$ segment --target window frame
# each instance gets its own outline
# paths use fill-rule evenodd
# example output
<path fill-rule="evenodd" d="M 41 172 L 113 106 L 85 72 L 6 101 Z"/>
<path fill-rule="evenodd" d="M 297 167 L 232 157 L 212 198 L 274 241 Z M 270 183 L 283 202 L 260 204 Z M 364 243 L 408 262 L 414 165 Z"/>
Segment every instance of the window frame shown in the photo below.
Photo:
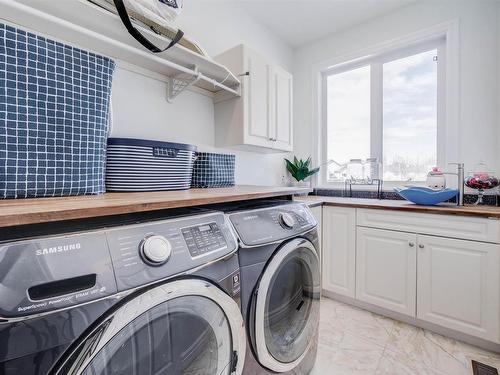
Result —
<path fill-rule="evenodd" d="M 348 61 L 352 62 L 364 57 L 369 56 L 420 43 L 425 41 L 442 37 L 446 39 L 446 56 L 440 67 L 445 71 L 446 82 L 445 99 L 440 101 L 446 109 L 438 114 L 442 117 L 441 122 L 445 125 L 438 130 L 445 144 L 444 148 L 437 149 L 439 153 L 443 155 L 443 165 L 437 165 L 442 168 L 446 168 L 450 162 L 456 162 L 460 160 L 459 149 L 459 129 L 461 121 L 460 100 L 461 93 L 460 62 L 461 58 L 460 47 L 460 21 L 457 17 L 444 22 L 420 29 L 382 41 L 376 41 L 364 46 L 358 44 L 349 50 L 335 54 L 335 53 L 312 64 L 310 69 L 311 97 L 310 109 L 309 113 L 311 124 L 311 138 L 309 144 L 309 154 L 312 158 L 314 164 L 326 168 L 322 165 L 324 146 L 324 140 L 322 135 L 323 113 L 323 101 L 324 95 L 322 81 L 322 72 L 334 66 L 338 66 Z M 322 172 L 312 177 L 312 184 L 313 188 L 338 189 L 344 189 L 343 184 L 325 183 Z M 389 184 L 385 184 L 382 189 L 391 191 Z"/>
<path fill-rule="evenodd" d="M 341 185 L 345 183 L 338 181 L 328 181 L 328 162 L 327 158 L 328 148 L 328 139 L 327 135 L 328 129 L 327 119 L 328 115 L 328 78 L 334 75 L 343 73 L 364 67 L 370 67 L 370 157 L 382 161 L 384 153 L 383 136 L 384 132 L 383 109 L 383 68 L 383 64 L 436 49 L 438 66 L 437 71 L 437 148 L 436 153 L 437 165 L 442 165 L 445 145 L 441 138 L 443 134 L 438 130 L 443 127 L 443 117 L 441 113 L 445 111 L 443 107 L 444 90 L 446 90 L 446 77 L 441 62 L 446 60 L 446 41 L 444 37 L 426 41 L 422 43 L 359 59 L 332 67 L 322 72 L 323 112 L 322 137 L 323 141 L 321 164 L 325 166 L 322 170 L 322 179 L 326 185 Z M 398 185 L 406 181 L 382 181 L 385 186 Z M 417 185 L 423 181 L 411 181 Z"/>

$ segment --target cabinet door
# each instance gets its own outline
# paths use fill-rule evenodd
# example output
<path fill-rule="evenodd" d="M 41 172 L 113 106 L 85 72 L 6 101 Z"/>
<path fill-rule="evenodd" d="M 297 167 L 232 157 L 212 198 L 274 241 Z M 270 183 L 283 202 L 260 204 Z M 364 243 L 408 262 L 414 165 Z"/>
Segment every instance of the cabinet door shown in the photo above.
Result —
<path fill-rule="evenodd" d="M 247 119 L 245 133 L 245 144 L 268 147 L 273 147 L 274 142 L 272 141 L 271 130 L 271 67 L 262 57 L 255 53 L 248 51 L 248 68 L 249 72 L 248 83 L 245 97 L 247 101 L 246 110 L 246 115 Z"/>
<path fill-rule="evenodd" d="M 335 207 L 323 207 L 323 246 L 322 250 L 323 260 L 322 285 L 323 290 L 336 293 L 354 298 L 355 294 L 355 248 L 356 234 L 355 209 L 351 208 Z"/>
<path fill-rule="evenodd" d="M 500 245 L 471 241 L 451 239 L 423 235 L 418 237 L 418 280 L 417 317 L 424 320 L 495 342 L 500 343 L 499 331 L 500 311 L 499 299 L 500 295 Z"/>
<path fill-rule="evenodd" d="M 293 128 L 293 114 L 292 116 L 293 100 L 292 75 L 280 67 L 273 67 L 273 79 L 272 84 L 273 96 L 271 105 L 273 116 L 271 123 L 271 136 L 274 140 L 274 148 L 279 150 L 290 151 L 292 150 Z"/>
<path fill-rule="evenodd" d="M 356 299 L 411 316 L 415 317 L 416 285 L 416 234 L 376 229 L 357 227 L 356 261 Z"/>

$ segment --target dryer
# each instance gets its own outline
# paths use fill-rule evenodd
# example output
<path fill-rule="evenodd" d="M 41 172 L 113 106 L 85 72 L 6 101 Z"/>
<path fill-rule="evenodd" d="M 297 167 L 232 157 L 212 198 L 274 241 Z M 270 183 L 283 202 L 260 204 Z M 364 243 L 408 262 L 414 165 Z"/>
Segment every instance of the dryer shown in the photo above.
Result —
<path fill-rule="evenodd" d="M 4 242 L 0 246 L 0 373 L 4 375 L 87 374 L 97 375 L 224 374 L 242 374 L 246 340 L 240 309 L 240 281 L 236 238 L 224 214 L 219 212 L 203 212 L 198 214 L 123 225 L 123 219 L 103 219 L 105 228 L 80 229 L 94 224 L 90 222 L 73 229 L 71 222 L 63 225 L 65 233 L 54 233 Z"/>
<path fill-rule="evenodd" d="M 250 375 L 280 373 L 306 375 L 313 367 L 317 351 L 320 295 L 320 270 L 318 238 L 315 219 L 306 205 L 298 203 L 274 202 L 261 202 L 257 206 L 247 205 L 230 207 L 225 210 L 239 238 L 239 255 L 242 289 L 242 311 L 247 327 L 247 334 L 250 350 L 247 351 L 244 373 Z"/>

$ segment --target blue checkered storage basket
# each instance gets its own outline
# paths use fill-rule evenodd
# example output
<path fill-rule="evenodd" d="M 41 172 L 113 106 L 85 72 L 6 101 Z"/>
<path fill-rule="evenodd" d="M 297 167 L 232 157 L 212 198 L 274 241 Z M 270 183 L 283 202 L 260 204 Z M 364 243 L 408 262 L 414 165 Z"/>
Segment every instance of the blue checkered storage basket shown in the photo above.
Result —
<path fill-rule="evenodd" d="M 148 191 L 181 190 L 190 188 L 193 169 L 193 165 L 196 149 L 194 145 L 148 140 L 125 138 L 108 138 L 106 186 L 107 191 L 137 192 Z"/>
<path fill-rule="evenodd" d="M 224 187 L 235 186 L 235 181 L 234 175 L 235 169 L 235 155 L 227 154 L 209 153 L 201 152 L 196 154 L 196 159 L 194 165 L 193 174 L 192 187 L 205 188 Z"/>
<path fill-rule="evenodd" d="M 109 105 L 112 77 L 115 65 L 112 60 L 0 23 L 0 197 L 11 198 L 97 194 L 104 192 L 105 155 Z"/>

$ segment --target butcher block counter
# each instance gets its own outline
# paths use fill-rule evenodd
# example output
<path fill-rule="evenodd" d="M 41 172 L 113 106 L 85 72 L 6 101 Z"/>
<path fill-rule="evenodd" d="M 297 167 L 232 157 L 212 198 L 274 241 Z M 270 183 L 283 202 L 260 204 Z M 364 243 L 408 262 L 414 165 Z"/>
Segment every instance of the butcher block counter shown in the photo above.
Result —
<path fill-rule="evenodd" d="M 279 197 L 291 199 L 294 194 L 306 194 L 312 190 L 305 188 L 283 187 L 267 187 L 243 185 L 239 185 L 234 187 L 209 189 L 194 189 L 178 191 L 135 193 L 107 193 L 102 195 L 25 199 L 14 199 L 0 200 L 0 227 L 9 227 L 21 225 L 46 223 L 51 222 L 143 212 L 174 208 L 190 207 L 211 204 L 267 198 L 275 198 Z"/>
<path fill-rule="evenodd" d="M 311 207 L 320 205 L 359 208 L 378 209 L 404 211 L 436 214 L 470 216 L 492 218 L 500 219 L 500 207 L 495 206 L 477 205 L 473 205 L 457 206 L 453 204 L 441 204 L 434 206 L 422 206 L 410 203 L 404 200 L 382 200 L 372 199 L 350 198 L 319 196 L 302 196 L 294 198 L 296 201 L 305 202 Z"/>

